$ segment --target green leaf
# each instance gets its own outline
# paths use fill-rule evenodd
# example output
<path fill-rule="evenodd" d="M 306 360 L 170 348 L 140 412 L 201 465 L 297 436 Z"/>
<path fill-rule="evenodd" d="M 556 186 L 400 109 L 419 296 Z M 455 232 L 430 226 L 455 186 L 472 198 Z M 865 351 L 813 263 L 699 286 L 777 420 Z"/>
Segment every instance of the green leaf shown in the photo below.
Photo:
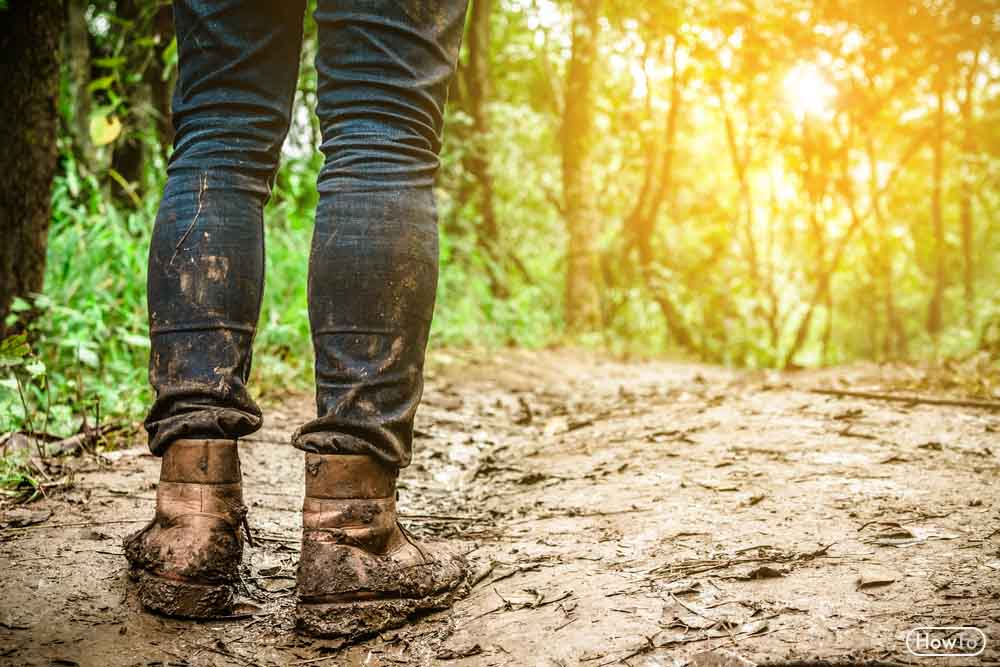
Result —
<path fill-rule="evenodd" d="M 103 77 L 98 78 L 91 81 L 87 88 L 88 92 L 93 93 L 93 91 L 109 89 L 116 79 L 116 75 L 108 75 Z"/>
<path fill-rule="evenodd" d="M 10 306 L 10 310 L 13 312 L 23 312 L 27 311 L 31 309 L 31 304 L 24 299 L 20 297 L 16 297 L 13 301 Z"/>
<path fill-rule="evenodd" d="M 117 57 L 113 57 L 97 58 L 92 61 L 93 64 L 99 67 L 110 68 L 116 68 L 126 63 L 126 58 L 122 55 Z M 108 79 L 113 77 L 104 77 Z"/>
<path fill-rule="evenodd" d="M 161 54 L 162 60 L 164 67 L 162 78 L 163 82 L 169 80 L 173 69 L 176 65 L 177 61 L 177 41 L 175 36 Z"/>
<path fill-rule="evenodd" d="M 20 360 L 29 355 L 31 351 L 30 347 L 27 343 L 27 334 L 21 334 L 9 337 L 0 342 L 0 362 L 8 360 Z"/>

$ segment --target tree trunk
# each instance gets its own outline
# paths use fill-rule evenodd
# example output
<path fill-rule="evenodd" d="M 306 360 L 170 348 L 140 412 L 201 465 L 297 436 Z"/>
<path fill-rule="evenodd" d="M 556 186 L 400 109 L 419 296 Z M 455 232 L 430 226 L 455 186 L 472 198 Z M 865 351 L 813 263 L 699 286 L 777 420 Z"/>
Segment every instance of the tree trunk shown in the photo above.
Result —
<path fill-rule="evenodd" d="M 495 296 L 501 297 L 507 294 L 497 269 L 503 257 L 499 247 L 499 234 L 495 208 L 495 186 L 490 164 L 490 125 L 487 105 L 491 95 L 490 43 L 491 39 L 490 20 L 492 12 L 493 0 L 472 0 L 470 23 L 467 34 L 468 63 L 463 72 L 465 78 L 468 110 L 473 120 L 473 136 L 470 143 L 472 148 L 466 154 L 466 167 L 477 183 L 479 215 L 478 240 L 491 263 L 490 274 L 491 290 Z"/>
<path fill-rule="evenodd" d="M 128 114 L 124 120 L 124 129 L 113 145 L 111 167 L 130 188 L 125 188 L 120 180 L 114 179 L 111 184 L 111 194 L 121 204 L 127 204 L 134 195 L 142 174 L 142 167 L 146 160 L 145 147 L 137 127 L 138 121 L 137 109 L 150 103 L 149 91 L 144 77 L 126 91 Z M 142 34 L 138 26 L 141 10 L 138 0 L 119 0 L 115 4 L 116 19 L 124 26 L 129 26 L 131 31 Z M 135 50 L 129 50 L 126 66 L 131 73 L 140 69 L 140 64 Z"/>
<path fill-rule="evenodd" d="M 680 311 L 674 304 L 669 293 L 670 288 L 659 283 L 654 272 L 653 236 L 660 209 L 667 198 L 672 196 L 673 186 L 673 168 L 682 92 L 682 80 L 678 70 L 679 39 L 675 36 L 672 41 L 671 62 L 671 79 L 669 105 L 664 125 L 662 142 L 652 142 L 661 151 L 651 150 L 647 153 L 644 181 L 635 204 L 624 225 L 630 241 L 625 250 L 623 261 L 629 261 L 631 245 L 635 246 L 638 253 L 639 272 L 644 286 L 660 309 L 672 338 L 680 347 L 697 354 L 702 353 Z"/>
<path fill-rule="evenodd" d="M 744 141 L 742 147 L 737 139 L 734 116 L 726 104 L 724 92 L 721 82 L 717 84 L 717 95 L 722 112 L 731 162 L 738 182 L 742 209 L 743 229 L 747 258 L 753 284 L 757 286 L 760 273 L 754 231 L 754 204 L 752 187 L 749 178 L 749 174 L 753 129 L 752 90 L 748 82 L 746 97 L 744 101 L 744 112 L 746 123 L 744 131 Z"/>
<path fill-rule="evenodd" d="M 161 150 L 165 156 L 173 143 L 174 131 L 171 115 L 171 100 L 176 74 L 176 68 L 173 69 L 171 76 L 164 76 L 165 72 L 163 57 L 174 36 L 173 12 L 172 4 L 160 4 L 153 18 L 153 26 L 156 43 L 154 48 L 155 56 L 144 78 L 150 87 L 152 108 L 156 114 L 156 127 Z M 311 114 L 313 121 L 319 126 L 315 114 Z"/>
<path fill-rule="evenodd" d="M 870 209 L 875 221 L 875 225 L 878 241 L 874 250 L 876 267 L 875 271 L 881 275 L 886 325 L 883 353 L 884 357 L 891 360 L 905 355 L 905 339 L 902 322 L 897 310 L 895 292 L 894 250 L 889 229 L 882 208 L 882 198 L 878 182 L 878 164 L 873 136 L 869 133 L 866 139 L 866 152 L 869 168 L 869 187 Z"/>
<path fill-rule="evenodd" d="M 934 284 L 933 293 L 929 304 L 927 326 L 928 332 L 936 336 L 942 329 L 942 315 L 945 279 L 945 240 L 942 207 L 942 193 L 944 138 L 944 100 L 945 94 L 944 73 L 940 71 L 937 75 L 936 92 L 936 103 L 934 126 L 933 159 L 932 221 L 934 238 L 935 262 Z"/>
<path fill-rule="evenodd" d="M 14 297 L 25 297 L 43 288 L 50 209 L 51 186 L 57 163 L 59 64 L 61 34 L 64 23 L 64 8 L 60 0 L 12 0 L 7 10 L 0 10 L 0 144 L 0 170 L 6 177 L 0 192 L 0 232 L 4 237 L 0 245 L 0 339 L 18 327 L 7 325 L 6 321 Z"/>
<path fill-rule="evenodd" d="M 979 62 L 979 53 L 977 50 L 974 61 L 967 72 L 964 93 L 960 108 L 963 127 L 961 184 L 960 189 L 960 227 L 963 263 L 963 278 L 966 326 L 970 328 L 975 326 L 974 238 L 973 187 L 972 171 L 974 162 L 973 155 L 975 148 L 975 134 L 973 104 L 973 95 Z"/>
<path fill-rule="evenodd" d="M 126 128 L 114 146 L 111 166 L 130 187 L 125 189 L 116 178 L 111 187 L 112 193 L 121 203 L 136 202 L 138 187 L 142 181 L 150 147 L 143 139 L 141 128 L 153 126 L 161 148 L 164 152 L 173 142 L 173 131 L 170 115 L 170 103 L 171 81 L 164 81 L 163 54 L 173 38 L 172 10 L 169 5 L 160 5 L 152 14 L 140 0 L 119 0 L 116 4 L 116 15 L 123 25 L 132 25 L 132 30 L 142 34 L 149 34 L 155 43 L 150 54 L 148 49 L 133 49 L 128 51 L 128 70 L 141 73 L 142 77 L 126 91 L 128 99 L 128 115 L 126 119 Z"/>
<path fill-rule="evenodd" d="M 95 156 L 90 134 L 91 95 L 88 89 L 91 78 L 90 34 L 86 18 L 87 0 L 67 0 L 66 59 L 68 65 L 71 93 L 74 104 L 71 130 L 77 161 L 88 169 L 93 168 Z"/>
<path fill-rule="evenodd" d="M 594 243 L 600 231 L 591 152 L 593 137 L 594 96 L 593 73 L 597 50 L 597 40 L 600 0 L 576 0 L 573 9 L 572 46 L 567 78 L 562 129 L 563 208 L 569 238 L 566 283 L 566 317 L 569 330 L 585 330 L 599 325 L 600 307 L 597 283 L 599 264 Z"/>

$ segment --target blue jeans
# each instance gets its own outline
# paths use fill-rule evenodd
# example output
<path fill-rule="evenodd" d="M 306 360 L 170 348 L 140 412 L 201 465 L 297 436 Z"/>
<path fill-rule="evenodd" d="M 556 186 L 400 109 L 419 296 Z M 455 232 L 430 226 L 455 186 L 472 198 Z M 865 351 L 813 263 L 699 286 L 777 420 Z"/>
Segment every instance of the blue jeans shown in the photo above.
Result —
<path fill-rule="evenodd" d="M 313 453 L 366 453 L 395 468 L 409 464 L 414 416 L 421 396 L 424 354 L 434 305 L 438 261 L 437 220 L 432 186 L 438 164 L 446 90 L 455 68 L 468 0 L 318 0 L 318 108 L 325 161 L 318 180 L 319 201 L 309 261 L 308 302 L 316 366 L 317 418 L 299 428 L 292 444 Z M 151 343 L 150 380 L 157 396 L 145 422 L 153 452 L 159 454 L 176 438 L 238 438 L 261 427 L 261 412 L 247 391 L 254 337 L 260 310 L 264 272 L 263 208 L 268 197 L 288 129 L 297 76 L 306 0 L 173 0 L 180 70 L 172 111 L 177 135 L 149 255 L 148 296 Z"/>

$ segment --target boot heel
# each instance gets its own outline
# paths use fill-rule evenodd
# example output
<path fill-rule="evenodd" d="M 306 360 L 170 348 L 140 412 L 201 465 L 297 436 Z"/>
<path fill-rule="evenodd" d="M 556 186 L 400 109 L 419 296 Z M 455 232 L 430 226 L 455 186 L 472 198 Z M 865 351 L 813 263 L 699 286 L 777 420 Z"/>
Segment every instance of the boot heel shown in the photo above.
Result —
<path fill-rule="evenodd" d="M 213 583 L 201 583 L 171 579 L 153 574 L 141 568 L 133 568 L 129 573 L 135 584 L 135 590 L 141 604 L 148 610 L 169 616 L 185 618 L 210 618 L 229 615 L 232 611 L 236 595 L 235 587 L 231 584 Z"/>

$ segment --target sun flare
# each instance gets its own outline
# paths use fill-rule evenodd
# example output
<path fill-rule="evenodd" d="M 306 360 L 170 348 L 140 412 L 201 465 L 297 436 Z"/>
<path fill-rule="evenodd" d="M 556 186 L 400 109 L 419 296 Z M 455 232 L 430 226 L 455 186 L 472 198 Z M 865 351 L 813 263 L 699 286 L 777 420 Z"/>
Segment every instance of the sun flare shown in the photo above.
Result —
<path fill-rule="evenodd" d="M 784 88 L 786 97 L 797 115 L 801 116 L 810 115 L 819 116 L 830 111 L 832 102 L 836 94 L 836 89 L 827 79 L 816 65 L 808 63 L 802 63 L 795 66 L 786 76 L 784 80 Z"/>

